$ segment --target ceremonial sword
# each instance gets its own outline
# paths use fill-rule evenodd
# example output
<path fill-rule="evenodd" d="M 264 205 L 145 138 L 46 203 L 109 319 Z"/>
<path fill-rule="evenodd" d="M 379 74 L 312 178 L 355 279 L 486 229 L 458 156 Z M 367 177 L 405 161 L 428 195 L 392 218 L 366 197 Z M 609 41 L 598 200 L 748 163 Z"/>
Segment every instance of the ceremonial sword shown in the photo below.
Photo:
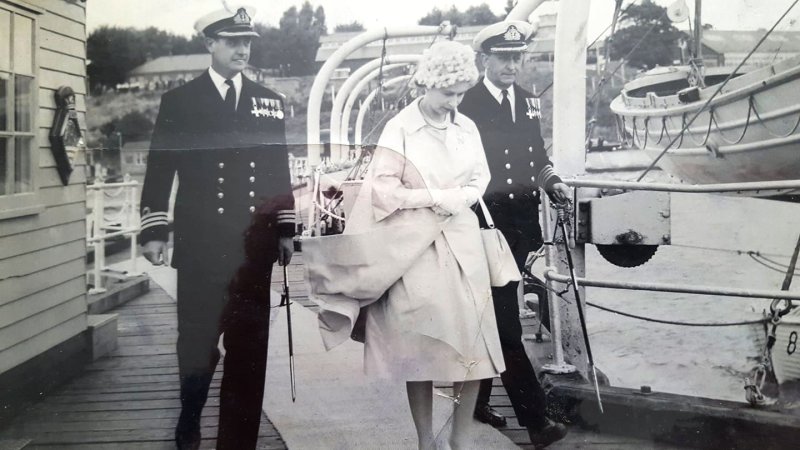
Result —
<path fill-rule="evenodd" d="M 564 245 L 571 279 L 575 295 L 578 313 L 584 339 L 589 364 L 591 368 L 593 377 L 594 385 L 600 412 L 603 413 L 603 408 L 596 369 L 591 348 L 582 304 L 581 302 L 575 269 L 570 249 L 569 238 L 565 222 L 566 208 L 557 208 L 557 222 L 562 231 L 564 239 Z"/>
<path fill-rule="evenodd" d="M 289 364 L 292 401 L 295 402 L 296 398 L 296 385 L 294 365 L 293 338 L 292 329 L 290 301 L 288 279 L 288 272 L 287 270 L 288 264 L 283 265 L 283 289 L 280 306 L 286 306 L 287 318 L 288 345 L 289 349 Z"/>

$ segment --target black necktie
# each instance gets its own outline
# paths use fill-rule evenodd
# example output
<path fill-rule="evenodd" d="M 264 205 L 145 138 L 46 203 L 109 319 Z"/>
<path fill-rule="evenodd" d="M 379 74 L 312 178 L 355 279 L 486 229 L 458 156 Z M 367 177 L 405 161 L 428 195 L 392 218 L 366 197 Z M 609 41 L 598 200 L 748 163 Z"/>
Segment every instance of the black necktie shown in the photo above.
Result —
<path fill-rule="evenodd" d="M 504 88 L 501 92 L 503 97 L 500 106 L 500 115 L 501 123 L 504 123 L 510 125 L 513 123 L 513 119 L 511 105 L 510 101 L 508 97 L 508 90 Z"/>
<path fill-rule="evenodd" d="M 224 81 L 228 88 L 225 97 L 224 101 L 226 109 L 226 111 L 231 112 L 236 112 L 236 92 L 233 81 L 228 79 Z"/>

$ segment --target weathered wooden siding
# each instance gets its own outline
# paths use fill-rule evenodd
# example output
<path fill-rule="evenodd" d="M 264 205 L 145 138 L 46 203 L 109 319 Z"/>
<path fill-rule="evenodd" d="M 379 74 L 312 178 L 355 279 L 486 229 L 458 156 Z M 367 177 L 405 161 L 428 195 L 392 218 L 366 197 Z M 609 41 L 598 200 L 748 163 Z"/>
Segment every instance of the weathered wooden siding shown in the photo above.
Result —
<path fill-rule="evenodd" d="M 85 3 L 62 0 L 25 0 L 29 4 L 41 9 L 42 13 L 35 16 L 38 26 L 36 35 L 37 55 L 38 113 L 36 119 L 38 151 L 34 155 L 34 161 L 38 161 L 38 170 L 33 176 L 39 192 L 38 203 L 46 208 L 39 214 L 0 220 L 0 374 L 84 331 L 87 327 L 85 270 L 86 240 L 85 232 L 86 200 L 84 155 L 81 155 L 67 187 L 61 184 L 50 149 L 48 135 L 56 110 L 54 92 L 62 85 L 69 85 L 77 94 L 77 109 L 82 117 L 85 113 L 86 95 Z M 13 1 L 2 0 L 0 5 L 24 5 Z"/>

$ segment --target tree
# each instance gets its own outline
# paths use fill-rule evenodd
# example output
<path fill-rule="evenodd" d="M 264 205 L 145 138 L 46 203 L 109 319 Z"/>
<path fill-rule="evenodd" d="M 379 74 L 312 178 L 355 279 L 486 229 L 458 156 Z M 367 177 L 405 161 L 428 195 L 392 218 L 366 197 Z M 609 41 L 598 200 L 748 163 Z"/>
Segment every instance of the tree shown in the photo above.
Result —
<path fill-rule="evenodd" d="M 152 27 L 142 30 L 104 26 L 91 33 L 87 40 L 87 56 L 90 61 L 87 71 L 92 88 L 96 89 L 103 86 L 113 88 L 116 84 L 124 82 L 130 71 L 148 60 L 167 55 L 202 53 L 206 51 L 201 37 L 197 35 L 190 40 Z"/>
<path fill-rule="evenodd" d="M 627 8 L 625 13 L 620 17 L 620 28 L 612 37 L 610 55 L 611 59 L 620 59 L 631 53 L 627 61 L 628 65 L 642 69 L 649 69 L 658 65 L 671 65 L 677 53 L 677 46 L 678 40 L 685 35 L 675 28 L 667 17 L 665 8 L 656 4 L 651 0 L 643 0 L 642 4 L 634 4 Z"/>
<path fill-rule="evenodd" d="M 463 16 L 464 22 L 461 24 L 465 26 L 474 25 L 488 25 L 502 20 L 502 17 L 496 16 L 485 2 L 484 3 L 480 5 L 471 7 L 466 10 Z"/>
<path fill-rule="evenodd" d="M 335 32 L 356 32 L 365 31 L 364 27 L 359 21 L 354 20 L 353 22 L 342 24 L 337 25 L 334 29 Z"/>
<path fill-rule="evenodd" d="M 458 26 L 481 25 L 486 25 L 500 21 L 502 18 L 494 14 L 486 3 L 468 8 L 465 12 L 460 11 L 456 6 L 452 6 L 449 10 L 445 12 L 435 7 L 417 22 L 421 25 L 440 25 L 443 21 L 448 21 L 452 24 Z"/>

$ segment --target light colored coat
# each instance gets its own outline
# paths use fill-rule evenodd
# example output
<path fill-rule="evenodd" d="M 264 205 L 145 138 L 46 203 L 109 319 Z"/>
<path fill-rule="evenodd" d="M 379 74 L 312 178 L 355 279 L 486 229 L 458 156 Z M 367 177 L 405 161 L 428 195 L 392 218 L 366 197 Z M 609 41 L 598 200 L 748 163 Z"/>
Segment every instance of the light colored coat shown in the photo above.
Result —
<path fill-rule="evenodd" d="M 368 373 L 391 378 L 414 381 L 426 380 L 455 381 L 479 379 L 495 376 L 504 369 L 492 302 L 487 265 L 475 214 L 466 206 L 453 216 L 436 215 L 433 198 L 454 194 L 472 204 L 482 195 L 489 180 L 489 172 L 477 128 L 468 118 L 457 113 L 445 130 L 438 130 L 426 124 L 415 101 L 387 123 L 343 235 L 318 245 L 325 237 L 314 244 L 308 271 L 312 298 L 321 305 L 320 322 L 323 339 L 332 346 L 348 337 L 359 307 L 367 305 L 365 368 Z M 349 253 L 347 257 L 337 256 L 336 264 L 351 264 L 357 272 L 320 267 L 327 259 L 318 252 L 333 249 L 331 242 L 339 239 L 338 249 Z"/>

